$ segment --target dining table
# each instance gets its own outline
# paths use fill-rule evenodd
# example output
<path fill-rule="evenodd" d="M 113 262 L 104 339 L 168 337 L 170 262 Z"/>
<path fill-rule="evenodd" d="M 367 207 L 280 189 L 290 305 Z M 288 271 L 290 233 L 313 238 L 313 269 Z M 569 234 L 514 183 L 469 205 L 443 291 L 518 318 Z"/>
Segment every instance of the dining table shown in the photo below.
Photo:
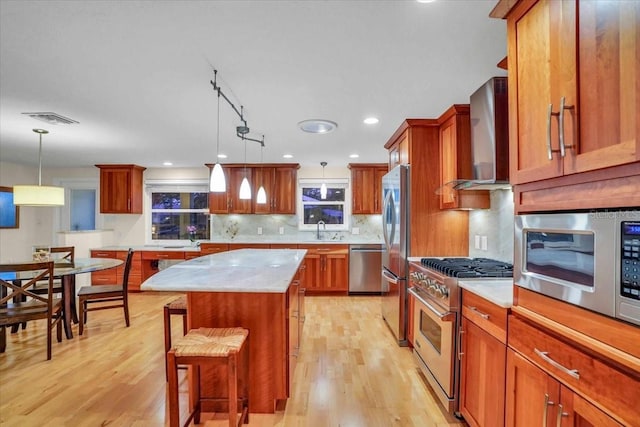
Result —
<path fill-rule="evenodd" d="M 73 319 L 75 312 L 76 289 L 75 282 L 76 284 L 75 276 L 79 274 L 87 273 L 114 268 L 123 264 L 123 260 L 111 258 L 75 258 L 73 262 L 54 262 L 53 279 L 61 279 L 62 287 L 63 321 L 66 339 L 74 338 L 71 326 L 73 321 L 77 323 L 78 319 Z M 31 272 L 19 272 L 13 279 L 14 282 L 31 279 L 38 273 L 33 271 Z"/>

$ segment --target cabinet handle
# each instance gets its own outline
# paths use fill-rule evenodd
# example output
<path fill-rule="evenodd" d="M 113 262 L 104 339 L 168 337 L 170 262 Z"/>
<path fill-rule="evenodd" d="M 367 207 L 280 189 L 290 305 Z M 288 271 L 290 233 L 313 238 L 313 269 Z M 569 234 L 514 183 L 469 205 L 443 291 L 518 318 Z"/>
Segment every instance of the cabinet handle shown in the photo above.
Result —
<path fill-rule="evenodd" d="M 572 106 L 566 106 L 565 103 L 566 100 L 565 97 L 561 97 L 560 103 L 559 118 L 559 143 L 560 153 L 561 157 L 565 157 L 565 148 L 574 148 L 574 144 L 568 145 L 565 144 L 564 135 L 564 111 L 567 109 L 571 109 L 575 108 Z"/>
<path fill-rule="evenodd" d="M 574 369 L 569 369 L 565 367 L 548 356 L 548 352 L 543 352 L 534 347 L 534 352 L 544 360 L 556 368 L 576 379 L 580 378 L 578 370 Z"/>
<path fill-rule="evenodd" d="M 131 210 L 131 199 L 128 199 L 127 205 L 127 209 L 130 210 Z"/>
<path fill-rule="evenodd" d="M 563 412 L 563 406 L 562 404 L 558 404 L 558 410 L 557 414 L 556 425 L 557 427 L 561 427 L 562 421 L 562 417 L 567 417 L 570 415 L 566 412 Z"/>
<path fill-rule="evenodd" d="M 460 329 L 459 332 L 459 347 L 462 351 L 462 338 L 464 331 L 465 330 Z M 464 352 L 460 351 L 458 354 L 458 360 L 461 361 L 464 354 Z"/>
<path fill-rule="evenodd" d="M 547 154 L 549 160 L 553 160 L 553 155 L 552 153 L 556 152 L 560 152 L 560 150 L 552 150 L 552 135 L 551 122 L 552 116 L 558 116 L 562 113 L 557 113 L 553 112 L 553 105 L 551 102 L 548 107 L 547 120 Z"/>
<path fill-rule="evenodd" d="M 542 427 L 546 427 L 547 426 L 548 406 L 550 406 L 554 405 L 554 401 L 550 401 L 549 395 L 545 392 L 544 399 L 543 418 L 543 422 Z"/>
<path fill-rule="evenodd" d="M 108 253 L 96 253 L 95 256 L 100 257 L 105 257 L 109 255 Z"/>
<path fill-rule="evenodd" d="M 486 320 L 487 320 L 490 318 L 489 314 L 484 313 L 480 311 L 475 307 L 474 306 L 470 306 L 469 309 L 476 314 L 482 318 Z"/>

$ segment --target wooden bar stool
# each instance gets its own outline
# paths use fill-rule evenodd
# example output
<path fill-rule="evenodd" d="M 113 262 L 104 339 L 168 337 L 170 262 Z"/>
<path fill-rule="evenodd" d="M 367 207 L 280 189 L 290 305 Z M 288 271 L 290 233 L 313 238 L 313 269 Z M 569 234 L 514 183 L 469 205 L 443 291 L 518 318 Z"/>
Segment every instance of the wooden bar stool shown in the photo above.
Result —
<path fill-rule="evenodd" d="M 192 380 L 194 395 L 190 400 L 194 403 L 194 408 L 183 426 L 187 426 L 193 418 L 195 424 L 200 424 L 201 403 L 205 401 L 211 401 L 215 402 L 228 401 L 228 411 L 229 427 L 236 427 L 249 422 L 249 330 L 242 328 L 200 328 L 191 330 L 184 336 L 179 338 L 167 354 L 167 358 L 169 382 L 169 407 L 170 427 L 178 427 L 180 424 L 177 368 L 179 364 L 192 366 Z M 217 364 L 226 361 L 227 369 L 228 399 L 208 399 L 200 397 L 200 365 Z M 242 396 L 238 395 L 238 368 L 240 368 L 243 387 Z M 238 420 L 238 401 L 241 401 L 241 414 Z"/>
<path fill-rule="evenodd" d="M 186 317 L 187 311 L 187 305 L 186 296 L 182 296 L 168 303 L 164 307 L 164 333 L 165 355 L 165 367 L 166 381 L 168 381 L 168 366 L 166 356 L 172 345 L 171 328 L 171 315 L 182 315 L 183 331 L 183 335 L 186 335 L 188 331 L 187 326 L 187 321 Z M 185 367 L 179 367 L 180 369 Z"/>

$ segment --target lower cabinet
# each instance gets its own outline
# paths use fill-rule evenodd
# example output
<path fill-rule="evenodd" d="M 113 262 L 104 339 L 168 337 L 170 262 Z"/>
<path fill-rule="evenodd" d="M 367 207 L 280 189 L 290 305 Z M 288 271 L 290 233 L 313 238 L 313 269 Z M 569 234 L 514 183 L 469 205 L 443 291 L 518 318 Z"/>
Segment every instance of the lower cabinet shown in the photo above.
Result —
<path fill-rule="evenodd" d="M 349 268 L 349 249 L 348 245 L 298 245 L 299 249 L 306 249 L 305 263 L 304 284 L 307 294 L 315 294 L 344 292 L 348 292 Z"/>
<path fill-rule="evenodd" d="M 165 260 L 185 260 L 185 251 L 141 251 L 142 257 L 142 280 L 144 281 L 159 271 L 159 262 Z"/>
<path fill-rule="evenodd" d="M 506 422 L 508 426 L 524 427 L 557 426 L 604 427 L 623 426 L 602 411 L 514 351 L 510 348 L 507 353 L 507 407 Z"/>
<path fill-rule="evenodd" d="M 91 285 L 116 284 L 122 284 L 124 271 L 124 264 L 119 267 L 95 272 L 91 273 Z M 141 252 L 134 252 L 129 277 L 129 292 L 136 292 L 140 290 L 140 286 L 142 282 L 142 269 Z M 121 260 L 125 262 L 129 251 L 112 250 L 91 250 L 91 258 L 112 258 Z"/>
<path fill-rule="evenodd" d="M 504 426 L 505 401 L 506 334 L 507 320 L 507 309 L 498 306 L 470 292 L 463 290 L 462 320 L 460 334 L 461 347 L 460 354 L 460 370 L 461 374 L 460 389 L 460 411 L 467 423 L 473 427 L 497 427 Z"/>
<path fill-rule="evenodd" d="M 229 244 L 213 243 L 200 243 L 200 256 L 208 255 L 228 251 L 229 249 Z"/>

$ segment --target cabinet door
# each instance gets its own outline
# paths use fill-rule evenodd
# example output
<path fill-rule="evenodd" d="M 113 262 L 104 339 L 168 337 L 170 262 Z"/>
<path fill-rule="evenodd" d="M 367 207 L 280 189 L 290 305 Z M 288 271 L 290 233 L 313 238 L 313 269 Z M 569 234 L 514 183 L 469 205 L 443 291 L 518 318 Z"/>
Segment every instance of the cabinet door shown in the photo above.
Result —
<path fill-rule="evenodd" d="M 352 183 L 352 214 L 372 214 L 376 213 L 376 178 L 377 178 L 375 169 L 370 167 L 353 167 L 351 171 Z"/>
<path fill-rule="evenodd" d="M 564 174 L 581 172 L 628 163 L 640 160 L 640 107 L 640 3 L 636 1 L 569 1 L 563 8 L 563 25 L 572 29 L 577 28 L 577 42 L 567 41 L 563 56 L 575 58 L 576 66 L 564 70 L 576 76 L 578 80 L 566 80 L 572 85 L 562 91 L 569 105 L 578 105 L 578 109 L 568 110 L 564 118 L 565 144 L 569 147 L 564 162 Z M 572 133 L 572 124 L 577 122 L 579 131 Z"/>
<path fill-rule="evenodd" d="M 229 205 L 230 177 L 229 168 L 223 167 L 223 172 L 225 176 L 226 190 L 225 192 L 209 192 L 209 212 L 212 214 L 224 214 L 229 213 Z"/>
<path fill-rule="evenodd" d="M 268 167 L 256 167 L 252 169 L 252 191 L 254 206 L 254 214 L 267 214 L 272 213 L 274 202 L 274 168 Z M 257 195 L 260 185 L 264 187 L 267 199 L 265 204 L 257 204 Z"/>
<path fill-rule="evenodd" d="M 323 256 L 324 260 L 323 273 L 324 278 L 323 289 L 329 291 L 348 291 L 348 254 L 327 254 Z"/>
<path fill-rule="evenodd" d="M 561 421 L 557 426 L 568 427 L 621 427 L 622 425 L 614 420 L 606 414 L 578 395 L 568 388 L 561 386 L 561 402 L 558 406 L 557 419 Z"/>
<path fill-rule="evenodd" d="M 445 186 L 445 184 L 458 179 L 458 163 L 464 161 L 464 159 L 459 160 L 457 156 L 458 152 L 457 148 L 456 125 L 456 121 L 455 117 L 450 117 L 440 128 L 440 151 L 441 177 L 440 182 L 441 186 L 440 193 L 440 209 L 457 208 L 457 191 L 450 185 Z M 466 161 L 470 161 L 468 158 Z"/>
<path fill-rule="evenodd" d="M 559 384 L 544 372 L 512 350 L 508 348 L 506 367 L 506 408 L 505 425 L 512 427 L 535 427 L 546 426 L 551 427 L 556 425 L 555 416 L 557 412 L 556 407 L 559 401 Z"/>
<path fill-rule="evenodd" d="M 386 167 L 375 168 L 374 187 L 374 194 L 375 198 L 374 207 L 374 214 L 382 214 L 382 206 L 383 202 L 382 195 L 382 179 L 384 175 L 388 173 L 388 168 Z"/>
<path fill-rule="evenodd" d="M 530 2 L 521 2 L 518 9 L 508 21 L 509 95 L 510 147 L 510 180 L 513 185 L 562 175 L 562 165 L 557 153 L 552 153 L 553 159 L 549 160 L 548 147 L 559 150 L 557 120 L 549 114 L 549 106 L 553 105 L 553 110 L 557 113 L 563 85 L 561 79 L 575 79 L 575 73 L 570 73 L 575 58 L 566 57 L 562 51 L 562 39 L 568 36 L 571 41 L 576 37 L 569 31 L 562 31 L 562 9 L 566 2 L 551 0 L 539 0 L 527 11 Z M 556 72 L 563 66 L 569 67 L 568 72 Z M 552 126 L 549 132 L 548 126 Z"/>
<path fill-rule="evenodd" d="M 274 191 L 272 213 L 277 214 L 296 214 L 297 169 L 294 167 L 276 167 L 274 170 Z"/>
<path fill-rule="evenodd" d="M 310 291 L 316 291 L 322 289 L 321 270 L 321 258 L 320 254 L 307 252 L 304 260 L 305 264 L 304 276 L 303 281 L 304 279 L 305 288 Z"/>
<path fill-rule="evenodd" d="M 239 168 L 229 168 L 229 191 L 228 195 L 229 201 L 229 213 L 244 214 L 248 214 L 252 212 L 252 199 L 240 199 L 239 196 L 240 187 L 243 179 L 246 177 L 251 184 L 251 168 L 237 167 Z"/>
<path fill-rule="evenodd" d="M 465 419 L 472 427 L 504 426 L 506 346 L 465 317 L 463 316 L 461 334 L 462 346 L 460 396 L 460 410 Z"/>

